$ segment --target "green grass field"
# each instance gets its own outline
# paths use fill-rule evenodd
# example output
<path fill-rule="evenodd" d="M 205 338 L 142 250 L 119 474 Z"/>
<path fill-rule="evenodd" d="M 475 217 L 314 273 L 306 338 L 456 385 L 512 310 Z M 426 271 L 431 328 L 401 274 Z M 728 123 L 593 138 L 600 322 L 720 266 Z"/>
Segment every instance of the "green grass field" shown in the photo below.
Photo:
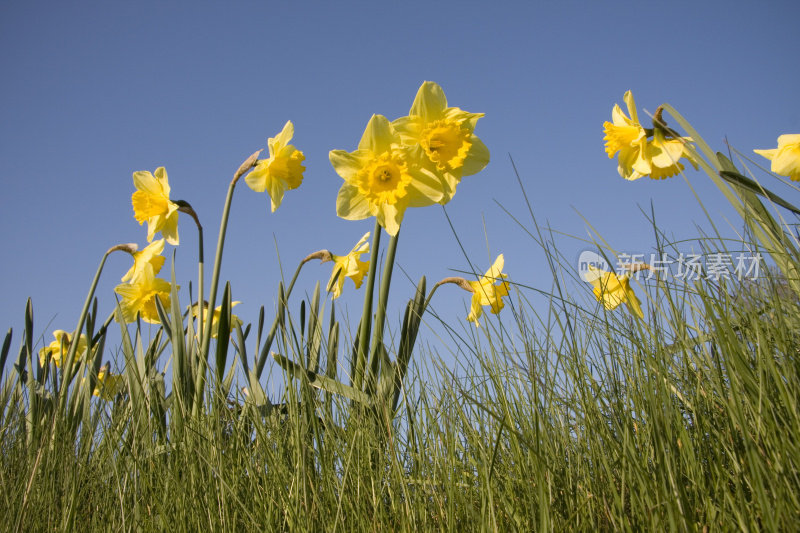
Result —
<path fill-rule="evenodd" d="M 736 209 L 748 230 L 746 243 L 705 236 L 699 239 L 709 254 L 745 248 L 761 254 L 768 265 L 755 280 L 619 275 L 596 282 L 594 299 L 575 270 L 555 252 L 534 220 L 525 228 L 553 265 L 553 288 L 547 309 L 530 303 L 534 293 L 492 269 L 480 280 L 448 281 L 474 293 L 474 312 L 510 294 L 501 313 L 484 315 L 480 328 L 449 327 L 425 313 L 433 291 L 423 278 L 397 332 L 383 325 L 397 235 L 390 238 L 382 270 L 374 252 L 365 279 L 364 321 L 350 328 L 338 322 L 318 289 L 307 302 L 290 298 L 293 283 L 281 288 L 278 310 L 266 310 L 252 326 L 234 320 L 229 288 L 222 289 L 221 312 L 213 318 L 226 220 L 222 221 L 206 320 L 193 321 L 173 282 L 151 305 L 155 336 L 147 337 L 141 319 L 126 320 L 122 305 L 103 320 L 90 289 L 76 333 L 86 335 L 83 344 L 58 338 L 40 358 L 30 306 L 22 336 L 8 335 L 2 348 L 0 402 L 0 514 L 4 531 L 396 531 L 793 530 L 800 521 L 800 275 L 800 249 L 792 223 L 798 210 L 741 173 L 726 157 L 711 150 L 674 109 L 663 108 L 693 140 L 679 156 L 699 165 Z M 420 329 L 432 326 L 463 354 L 458 373 L 426 342 L 416 342 Z M 265 367 L 284 376 L 282 397 L 269 400 L 263 389 Z M 116 353 L 104 344 L 108 327 L 122 330 L 122 342 Z M 111 353 L 124 372 L 117 377 L 100 364 Z M 371 249 L 378 250 L 381 227 L 377 224 Z M 249 384 L 241 391 L 232 384 L 239 379 Z M 239 176 L 257 164 L 251 159 Z M 614 256 L 604 244 L 597 251 Z"/>

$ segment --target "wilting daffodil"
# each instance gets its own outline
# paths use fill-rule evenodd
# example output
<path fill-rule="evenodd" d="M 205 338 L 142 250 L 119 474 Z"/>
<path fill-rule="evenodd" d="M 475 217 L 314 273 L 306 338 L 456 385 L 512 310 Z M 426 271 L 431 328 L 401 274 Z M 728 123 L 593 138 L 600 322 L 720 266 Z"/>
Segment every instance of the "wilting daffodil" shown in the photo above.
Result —
<path fill-rule="evenodd" d="M 276 136 L 268 139 L 269 158 L 265 160 L 259 160 L 252 171 L 244 178 L 250 188 L 257 192 L 267 191 L 271 201 L 271 211 L 274 212 L 281 204 L 286 189 L 296 189 L 301 185 L 305 168 L 302 164 L 305 158 L 303 152 L 297 149 L 289 143 L 294 133 L 294 128 L 291 121 L 287 121 L 282 131 Z"/>
<path fill-rule="evenodd" d="M 220 320 L 222 306 L 219 306 L 214 309 L 212 320 L 211 333 L 211 338 L 217 338 L 219 329 L 219 318 Z M 237 327 L 241 327 L 243 323 L 238 316 L 231 314 L 230 327 L 230 331 L 232 331 Z M 198 315 L 198 305 L 194 304 L 192 307 L 192 314 L 196 319 Z M 241 303 L 240 301 L 233 301 L 231 304 L 231 308 Z M 208 303 L 204 301 L 204 315 L 208 308 Z"/>
<path fill-rule="evenodd" d="M 479 281 L 468 281 L 473 293 L 471 304 L 471 309 L 469 314 L 467 320 L 474 322 L 476 326 L 480 325 L 478 320 L 483 314 L 482 306 L 490 305 L 492 314 L 497 314 L 504 307 L 503 296 L 508 296 L 509 283 L 501 280 L 507 278 L 507 275 L 502 273 L 504 262 L 504 257 L 501 253 L 497 258 L 492 266 Z M 496 281 L 500 283 L 495 285 Z"/>
<path fill-rule="evenodd" d="M 629 280 L 630 276 L 629 272 L 620 276 L 613 272 L 603 271 L 589 264 L 589 271 L 586 275 L 586 279 L 593 285 L 593 292 L 598 301 L 602 303 L 606 309 L 613 310 L 622 303 L 625 303 L 631 313 L 642 319 L 644 315 L 641 308 L 641 304 L 630 285 Z"/>
<path fill-rule="evenodd" d="M 763 156 L 771 160 L 771 171 L 779 175 L 787 176 L 794 181 L 800 181 L 800 134 L 784 134 L 778 137 L 778 147 L 774 149 L 754 150 L 758 154 Z"/>
<path fill-rule="evenodd" d="M 159 298 L 164 308 L 169 310 L 171 284 L 165 280 L 155 277 L 153 266 L 149 263 L 145 263 L 139 276 L 131 283 L 119 284 L 114 291 L 122 297 L 120 304 L 124 321 L 128 323 L 135 321 L 137 314 L 141 315 L 142 320 L 155 324 L 160 322 L 156 306 L 155 299 Z"/>
<path fill-rule="evenodd" d="M 489 150 L 473 132 L 477 122 L 485 114 L 467 112 L 455 107 L 448 107 L 446 97 L 441 87 L 434 82 L 425 81 L 419 89 L 407 117 L 397 118 L 392 124 L 401 137 L 404 144 L 421 147 L 430 165 L 426 165 L 426 170 L 431 169 L 441 180 L 443 195 L 439 202 L 445 204 L 451 199 L 462 176 L 472 175 L 480 171 L 488 164 L 490 157 Z"/>
<path fill-rule="evenodd" d="M 442 199 L 441 185 L 437 177 L 421 172 L 421 151 L 402 145 L 400 136 L 383 115 L 373 115 L 367 126 L 356 151 L 332 150 L 329 155 L 331 164 L 344 181 L 337 198 L 337 215 L 348 220 L 360 220 L 374 215 L 380 224 L 392 236 L 397 234 L 407 207 L 420 207 L 434 204 Z"/>
<path fill-rule="evenodd" d="M 331 259 L 334 263 L 332 274 L 327 286 L 327 290 L 332 293 L 332 298 L 335 299 L 341 295 L 345 279 L 348 278 L 352 279 L 357 290 L 361 286 L 363 279 L 369 268 L 369 262 L 360 260 L 360 256 L 365 253 L 369 253 L 369 244 L 367 241 L 370 235 L 368 231 L 347 255 L 343 256 L 338 256 L 331 254 Z"/>
<path fill-rule="evenodd" d="M 99 370 L 97 378 L 97 383 L 93 392 L 93 396 L 97 396 L 106 401 L 113 401 L 116 395 L 124 390 L 124 379 L 122 375 L 117 375 L 109 373 L 108 365 L 106 364 Z"/>
<path fill-rule="evenodd" d="M 69 352 L 72 341 L 72 335 L 64 330 L 55 330 L 53 334 L 55 338 L 50 344 L 39 351 L 39 361 L 41 366 L 45 365 L 48 354 L 52 359 L 59 368 Z M 78 340 L 78 344 L 75 354 L 76 358 L 80 358 L 87 350 L 87 338 L 85 334 L 81 334 Z"/>
<path fill-rule="evenodd" d="M 146 264 L 151 265 L 154 274 L 158 274 L 164 264 L 165 258 L 159 254 L 163 253 L 165 239 L 159 239 L 146 247 L 144 250 L 133 252 L 134 264 L 120 281 L 133 283 L 141 274 Z"/>
<path fill-rule="evenodd" d="M 135 219 L 142 225 L 146 220 L 148 224 L 148 242 L 152 242 L 155 233 L 160 231 L 165 239 L 172 245 L 179 245 L 178 228 L 178 205 L 170 200 L 170 188 L 166 171 L 163 166 L 156 169 L 155 176 L 148 171 L 138 171 L 133 173 L 133 179 L 136 190 L 132 196 L 132 202 Z"/>
<path fill-rule="evenodd" d="M 635 180 L 648 175 L 653 179 L 662 179 L 674 176 L 683 170 L 684 166 L 679 162 L 679 158 L 685 158 L 697 169 L 696 163 L 686 149 L 686 143 L 692 140 L 686 137 L 665 137 L 665 130 L 661 124 L 655 124 L 652 130 L 646 130 L 640 125 L 632 91 L 627 91 L 623 97 L 630 117 L 623 112 L 619 105 L 615 103 L 612 113 L 612 122 L 604 122 L 605 149 L 610 159 L 619 151 L 618 164 L 618 172 L 624 179 Z M 648 141 L 648 132 L 654 138 Z M 658 122 L 661 114 L 657 112 Z"/>

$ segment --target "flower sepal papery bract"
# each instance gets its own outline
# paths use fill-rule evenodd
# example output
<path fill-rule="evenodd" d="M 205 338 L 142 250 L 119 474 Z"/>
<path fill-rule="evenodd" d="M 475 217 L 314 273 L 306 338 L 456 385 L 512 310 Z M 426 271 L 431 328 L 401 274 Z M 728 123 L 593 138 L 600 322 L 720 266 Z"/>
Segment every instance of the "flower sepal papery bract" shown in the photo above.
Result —
<path fill-rule="evenodd" d="M 628 115 L 624 113 L 617 103 L 612 110 L 612 122 L 604 122 L 604 132 L 605 150 L 609 158 L 613 158 L 618 152 L 618 173 L 627 180 L 635 180 L 648 175 L 653 179 L 663 179 L 677 175 L 685 168 L 679 159 L 686 159 L 697 170 L 697 163 L 685 146 L 692 140 L 688 137 L 681 137 L 665 126 L 660 107 L 653 118 L 653 129 L 646 129 L 640 124 L 634 98 L 630 90 L 623 97 L 627 107 Z"/>
<path fill-rule="evenodd" d="M 490 159 L 490 153 L 485 145 L 474 133 L 477 122 L 485 114 L 468 112 L 456 107 L 448 107 L 446 97 L 441 87 L 434 82 L 425 81 L 420 87 L 407 116 L 396 119 L 392 124 L 400 135 L 403 143 L 410 146 L 419 147 L 424 153 L 426 161 L 423 172 L 431 173 L 439 178 L 443 194 L 438 203 L 445 204 L 451 200 L 462 177 L 476 174 L 485 168 Z"/>
<path fill-rule="evenodd" d="M 281 132 L 276 136 L 268 139 L 269 158 L 257 161 L 252 171 L 245 177 L 245 181 L 250 188 L 256 192 L 267 192 L 270 198 L 271 210 L 274 213 L 281 204 L 285 191 L 298 188 L 302 182 L 305 168 L 302 164 L 305 158 L 304 154 L 289 143 L 294 134 L 294 125 L 288 120 Z"/>
<path fill-rule="evenodd" d="M 336 211 L 339 217 L 349 220 L 360 220 L 374 216 L 380 225 L 393 237 L 397 234 L 407 208 L 428 206 L 441 201 L 444 196 L 439 180 L 434 176 L 423 171 L 424 154 L 420 149 L 403 145 L 400 137 L 386 117 L 374 114 L 369 121 L 356 151 L 332 150 L 329 155 L 330 162 L 344 182 L 338 193 Z"/>

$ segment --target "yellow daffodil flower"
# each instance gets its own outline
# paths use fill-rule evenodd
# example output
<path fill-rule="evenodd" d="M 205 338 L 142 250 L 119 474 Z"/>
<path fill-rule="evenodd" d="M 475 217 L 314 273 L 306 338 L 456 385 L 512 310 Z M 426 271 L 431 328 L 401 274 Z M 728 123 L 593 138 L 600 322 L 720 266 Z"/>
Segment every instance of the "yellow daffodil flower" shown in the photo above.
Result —
<path fill-rule="evenodd" d="M 794 181 L 800 181 L 800 134 L 784 134 L 778 137 L 778 146 L 776 149 L 754 150 L 754 152 L 771 160 L 771 171 L 779 175 L 787 176 Z"/>
<path fill-rule="evenodd" d="M 165 258 L 159 254 L 163 252 L 165 240 L 159 239 L 146 247 L 144 250 L 133 252 L 134 264 L 128 272 L 122 277 L 121 281 L 134 283 L 141 274 L 146 264 L 151 265 L 154 275 L 158 274 L 164 264 Z"/>
<path fill-rule="evenodd" d="M 618 166 L 618 171 L 623 178 L 631 180 L 637 179 L 647 174 L 647 168 L 643 155 L 643 150 L 646 144 L 646 134 L 644 128 L 639 124 L 635 101 L 631 91 L 626 91 L 623 97 L 627 107 L 630 117 L 623 112 L 617 103 L 612 110 L 612 122 L 604 122 L 605 148 L 609 158 L 613 158 L 615 154 L 619 151 Z M 645 172 L 636 171 L 636 167 Z"/>
<path fill-rule="evenodd" d="M 467 112 L 455 107 L 448 107 L 446 97 L 441 87 L 434 82 L 425 81 L 419 89 L 407 117 L 397 118 L 392 124 L 401 137 L 403 144 L 420 147 L 424 152 L 434 174 L 440 177 L 443 195 L 439 202 L 444 204 L 450 201 L 462 176 L 475 174 L 485 168 L 490 159 L 489 150 L 473 132 L 477 122 L 485 114 Z"/>
<path fill-rule="evenodd" d="M 97 383 L 93 392 L 93 395 L 99 397 L 103 400 L 108 401 L 113 401 L 117 394 L 118 394 L 124 390 L 124 376 L 112 374 L 108 371 L 108 366 L 104 365 L 98 373 Z"/>
<path fill-rule="evenodd" d="M 44 366 L 47 360 L 48 354 L 59 368 L 63 361 L 67 356 L 72 342 L 72 335 L 64 330 L 55 330 L 53 334 L 55 338 L 48 346 L 39 350 L 39 358 L 40 366 Z M 78 340 L 78 345 L 74 356 L 79 359 L 86 353 L 88 344 L 86 334 L 81 334 Z"/>
<path fill-rule="evenodd" d="M 172 245 L 179 245 L 178 228 L 178 205 L 170 200 L 170 188 L 166 171 L 164 167 L 158 167 L 155 172 L 155 176 L 148 171 L 138 171 L 133 173 L 133 179 L 136 190 L 132 196 L 132 201 L 135 219 L 142 225 L 146 220 L 148 224 L 148 242 L 152 242 L 155 233 L 160 231 L 165 239 Z"/>
<path fill-rule="evenodd" d="M 649 174 L 652 179 L 664 179 L 677 175 L 684 169 L 684 165 L 678 161 L 681 157 L 686 158 L 696 169 L 698 168 L 696 163 L 686 150 L 686 143 L 691 139 L 687 138 L 678 138 L 666 139 L 662 130 L 657 127 L 654 131 L 653 139 L 647 143 L 644 158 L 649 164 Z"/>
<path fill-rule="evenodd" d="M 653 127 L 653 140 L 648 140 L 646 130 L 640 125 L 632 91 L 627 91 L 623 98 L 627 106 L 629 118 L 616 103 L 612 111 L 612 122 L 604 122 L 605 149 L 610 159 L 619 151 L 618 164 L 618 173 L 627 180 L 635 180 L 648 175 L 653 179 L 662 179 L 675 176 L 685 168 L 678 160 L 685 157 L 696 169 L 697 165 L 686 149 L 686 143 L 691 141 L 689 137 L 672 138 L 666 139 L 662 127 Z"/>
<path fill-rule="evenodd" d="M 420 207 L 434 204 L 443 198 L 439 178 L 421 171 L 421 151 L 402 145 L 400 136 L 383 115 L 373 115 L 367 126 L 356 151 L 332 150 L 328 156 L 335 170 L 345 181 L 338 193 L 337 202 L 337 215 L 348 220 L 358 220 L 374 216 L 392 237 L 397 234 L 407 207 Z"/>
<path fill-rule="evenodd" d="M 367 241 L 370 235 L 368 231 L 347 255 L 343 256 L 338 256 L 331 254 L 331 258 L 334 262 L 332 273 L 327 286 L 327 291 L 332 293 L 332 298 L 335 299 L 341 295 L 345 279 L 348 278 L 352 279 L 357 290 L 361 286 L 363 279 L 369 268 L 369 262 L 360 260 L 361 255 L 369 252 L 369 244 Z"/>
<path fill-rule="evenodd" d="M 292 122 L 288 120 L 283 129 L 277 136 L 268 139 L 269 158 L 265 160 L 259 160 L 252 171 L 244 178 L 250 188 L 256 192 L 262 192 L 267 191 L 271 201 L 271 211 L 274 212 L 281 204 L 286 189 L 296 189 L 301 185 L 305 168 L 302 164 L 305 158 L 302 152 L 289 143 L 293 136 L 294 130 Z"/>
<path fill-rule="evenodd" d="M 471 310 L 467 318 L 468 321 L 474 322 L 476 326 L 480 326 L 478 319 L 482 316 L 483 311 L 482 306 L 490 305 L 492 314 L 497 314 L 504 307 L 503 296 L 508 296 L 509 283 L 501 280 L 507 278 L 507 275 L 502 273 L 504 262 L 504 257 L 501 253 L 497 258 L 492 266 L 479 281 L 468 281 L 473 293 L 471 304 Z M 496 282 L 500 282 L 499 284 L 495 285 Z"/>
<path fill-rule="evenodd" d="M 212 338 L 217 338 L 219 329 L 219 318 L 220 320 L 222 306 L 221 305 L 215 308 L 212 319 L 211 334 Z M 241 327 L 243 323 L 238 316 L 231 314 L 230 327 L 230 331 L 233 332 L 236 327 Z M 198 316 L 198 305 L 194 304 L 192 307 L 192 314 L 196 319 Z M 204 320 L 206 320 L 206 313 L 208 309 L 208 303 L 204 301 Z M 240 301 L 231 302 L 231 308 L 241 303 Z"/>
<path fill-rule="evenodd" d="M 155 277 L 154 270 L 150 263 L 145 263 L 139 276 L 131 284 L 125 283 L 117 286 L 114 291 L 122 297 L 120 304 L 124 321 L 128 323 L 135 321 L 138 313 L 145 322 L 156 324 L 160 322 L 155 301 L 156 296 L 160 299 L 164 308 L 168 310 L 170 305 L 170 298 L 171 284 L 165 280 Z"/>
<path fill-rule="evenodd" d="M 630 273 L 619 276 L 613 272 L 605 272 L 589 264 L 589 271 L 586 275 L 586 279 L 593 285 L 593 292 L 598 301 L 602 303 L 606 309 L 613 310 L 622 303 L 625 303 L 631 313 L 642 319 L 644 315 L 641 308 L 641 304 L 630 285 L 629 281 Z"/>

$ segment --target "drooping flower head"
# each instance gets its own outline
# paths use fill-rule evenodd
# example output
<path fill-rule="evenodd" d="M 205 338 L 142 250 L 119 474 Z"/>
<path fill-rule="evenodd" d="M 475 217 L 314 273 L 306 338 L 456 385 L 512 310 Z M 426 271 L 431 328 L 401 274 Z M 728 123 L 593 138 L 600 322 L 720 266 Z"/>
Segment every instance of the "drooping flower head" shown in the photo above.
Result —
<path fill-rule="evenodd" d="M 158 274 L 164 264 L 165 258 L 159 254 L 163 253 L 165 239 L 159 239 L 146 247 L 144 250 L 133 252 L 134 264 L 120 281 L 133 283 L 141 275 L 145 265 L 147 264 L 151 265 L 154 274 Z"/>
<path fill-rule="evenodd" d="M 39 358 L 40 366 L 44 366 L 48 356 L 52 357 L 54 363 L 59 367 L 68 355 L 72 342 L 72 335 L 64 330 L 55 330 L 53 333 L 55 340 L 45 347 L 40 349 L 39 354 Z M 75 352 L 75 358 L 80 359 L 86 353 L 88 345 L 86 334 L 81 334 L 78 340 L 78 345 Z"/>
<path fill-rule="evenodd" d="M 604 122 L 604 137 L 606 154 L 612 159 L 618 152 L 618 172 L 624 179 L 635 180 L 648 175 L 653 179 L 662 179 L 674 176 L 681 172 L 684 167 L 678 160 L 685 157 L 696 169 L 697 165 L 686 148 L 686 144 L 692 140 L 687 137 L 666 137 L 662 124 L 655 124 L 650 133 L 652 140 L 648 140 L 648 131 L 640 125 L 634 98 L 631 91 L 627 91 L 623 98 L 626 104 L 630 117 L 623 112 L 619 105 L 615 103 L 612 113 L 612 122 Z"/>
<path fill-rule="evenodd" d="M 383 115 L 373 115 L 367 126 L 356 151 L 332 150 L 328 156 L 335 170 L 345 180 L 337 196 L 337 215 L 348 220 L 360 220 L 374 215 L 380 224 L 392 236 L 397 234 L 407 207 L 418 207 L 435 204 L 443 197 L 439 181 L 437 177 L 421 172 L 420 151 L 401 144 L 400 136 Z"/>
<path fill-rule="evenodd" d="M 686 143 L 691 139 L 685 138 L 674 138 L 666 139 L 662 128 L 654 128 L 653 139 L 647 143 L 644 155 L 645 160 L 649 165 L 649 174 L 652 179 L 665 179 L 677 175 L 684 169 L 684 165 L 678 161 L 683 157 L 692 164 L 697 170 L 697 164 L 686 149 Z"/>
<path fill-rule="evenodd" d="M 428 163 L 427 168 L 440 178 L 443 194 L 440 203 L 445 204 L 451 199 L 462 176 L 475 174 L 485 168 L 490 158 L 489 150 L 473 132 L 477 122 L 485 114 L 467 112 L 455 107 L 448 107 L 446 97 L 441 87 L 434 82 L 425 81 L 419 89 L 407 117 L 397 118 L 393 123 L 404 144 L 421 148 Z"/>
<path fill-rule="evenodd" d="M 114 291 L 122 297 L 120 304 L 123 315 L 123 320 L 127 323 L 135 321 L 138 314 L 145 322 L 156 324 L 160 322 L 156 306 L 155 299 L 159 298 L 164 308 L 169 310 L 171 284 L 163 279 L 156 278 L 151 263 L 145 263 L 139 276 L 130 284 L 124 283 L 117 286 Z"/>
<path fill-rule="evenodd" d="M 219 326 L 219 320 L 220 320 L 222 305 L 216 307 L 213 313 L 211 329 L 211 338 L 218 338 Z M 237 315 L 231 314 L 231 318 L 229 323 L 231 332 L 235 330 L 237 327 L 241 327 L 243 323 Z M 196 319 L 198 316 L 198 305 L 194 304 L 192 307 L 192 314 Z M 208 308 L 208 302 L 204 302 L 204 321 Z M 240 301 L 233 301 L 231 304 L 231 308 L 241 303 Z"/>
<path fill-rule="evenodd" d="M 593 292 L 598 301 L 602 303 L 605 308 L 609 310 L 613 310 L 622 303 L 625 303 L 631 313 L 641 319 L 644 317 L 641 307 L 641 303 L 630 286 L 629 280 L 630 274 L 624 274 L 620 276 L 613 272 L 603 271 L 589 264 L 589 271 L 586 275 L 586 279 L 593 285 Z"/>
<path fill-rule="evenodd" d="M 507 278 L 507 275 L 502 273 L 504 262 L 504 257 L 501 253 L 497 258 L 492 266 L 479 281 L 468 281 L 473 293 L 471 304 L 471 310 L 467 318 L 468 321 L 474 322 L 476 326 L 480 325 L 478 320 L 483 314 L 482 306 L 491 306 L 491 313 L 496 314 L 504 307 L 503 296 L 508 296 L 509 283 L 501 280 Z"/>
<path fill-rule="evenodd" d="M 779 175 L 787 176 L 794 181 L 800 181 L 800 134 L 784 134 L 778 137 L 778 147 L 774 149 L 754 150 L 754 152 L 771 160 L 771 171 Z"/>
<path fill-rule="evenodd" d="M 294 133 L 294 128 L 291 121 L 287 121 L 282 131 L 276 136 L 268 139 L 269 158 L 265 160 L 259 160 L 252 171 L 245 177 L 245 181 L 251 189 L 257 192 L 267 191 L 271 201 L 271 211 L 274 212 L 281 204 L 286 189 L 296 189 L 301 185 L 305 168 L 302 164 L 305 158 L 303 152 L 297 149 L 289 143 Z"/>
<path fill-rule="evenodd" d="M 132 202 L 135 219 L 142 225 L 146 220 L 148 224 L 148 242 L 152 242 L 156 232 L 161 232 L 163 237 L 172 245 L 179 245 L 178 228 L 178 205 L 170 200 L 170 188 L 166 171 L 163 166 L 156 169 L 155 176 L 148 171 L 138 171 L 133 173 L 133 179 L 136 190 L 132 196 Z"/>
<path fill-rule="evenodd" d="M 367 232 L 347 255 L 343 256 L 338 256 L 331 254 L 331 259 L 334 263 L 332 274 L 327 286 L 327 291 L 332 292 L 332 298 L 335 299 L 341 295 L 345 279 L 348 278 L 352 279 L 357 290 L 361 286 L 363 279 L 369 268 L 369 262 L 360 260 L 360 256 L 365 253 L 369 253 L 369 244 L 367 241 L 371 232 Z"/>

